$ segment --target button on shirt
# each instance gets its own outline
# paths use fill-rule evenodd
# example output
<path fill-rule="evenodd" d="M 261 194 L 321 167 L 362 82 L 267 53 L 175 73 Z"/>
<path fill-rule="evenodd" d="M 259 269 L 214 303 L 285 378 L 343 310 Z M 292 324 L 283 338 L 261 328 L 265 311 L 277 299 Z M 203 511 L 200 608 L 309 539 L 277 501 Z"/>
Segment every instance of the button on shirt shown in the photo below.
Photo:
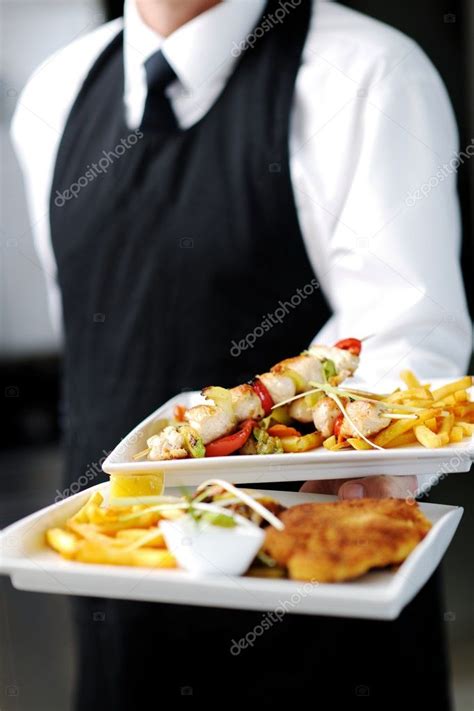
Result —
<path fill-rule="evenodd" d="M 296 83 L 290 130 L 290 168 L 301 229 L 311 263 L 334 314 L 314 341 L 330 344 L 343 337 L 375 335 L 365 343 L 359 376 L 382 389 L 394 385 L 402 368 L 411 368 L 426 378 L 455 376 L 465 370 L 471 348 L 471 333 L 459 267 L 460 223 L 454 160 L 459 150 L 455 119 L 443 83 L 429 60 L 413 41 L 392 28 L 332 2 L 320 0 L 316 3 Z M 124 20 L 111 21 L 56 53 L 35 72 L 19 99 L 11 133 L 24 174 L 35 239 L 48 283 L 53 319 L 60 324 L 60 296 L 55 282 L 56 266 L 50 240 L 48 210 L 52 178 L 57 151 L 70 109 L 87 74 L 101 52 L 123 27 L 125 80 L 124 105 L 130 132 L 140 126 L 147 96 L 145 61 L 160 49 L 177 76 L 165 91 L 180 127 L 188 128 L 205 115 L 225 86 L 245 45 L 250 52 L 257 36 L 285 17 L 269 15 L 261 22 L 265 0 L 225 0 L 163 39 L 143 22 L 133 0 L 126 0 Z M 285 3 L 286 12 L 291 12 L 291 3 Z M 261 316 L 256 309 L 256 328 Z"/>

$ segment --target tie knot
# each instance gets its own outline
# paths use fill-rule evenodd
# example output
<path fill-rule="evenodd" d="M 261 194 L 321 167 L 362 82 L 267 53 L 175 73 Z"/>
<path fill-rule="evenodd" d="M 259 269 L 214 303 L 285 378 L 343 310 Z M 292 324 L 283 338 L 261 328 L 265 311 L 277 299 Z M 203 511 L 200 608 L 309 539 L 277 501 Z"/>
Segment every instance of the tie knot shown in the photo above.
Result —
<path fill-rule="evenodd" d="M 148 89 L 152 89 L 162 91 L 178 77 L 161 51 L 160 50 L 147 59 L 144 64 L 147 78 Z"/>

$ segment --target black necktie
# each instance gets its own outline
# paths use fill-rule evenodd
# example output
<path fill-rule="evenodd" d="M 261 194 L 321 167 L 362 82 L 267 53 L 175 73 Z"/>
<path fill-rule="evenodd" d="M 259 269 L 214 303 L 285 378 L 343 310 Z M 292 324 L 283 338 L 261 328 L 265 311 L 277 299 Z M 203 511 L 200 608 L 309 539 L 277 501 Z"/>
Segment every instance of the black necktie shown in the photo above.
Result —
<path fill-rule="evenodd" d="M 143 131 L 164 134 L 174 131 L 179 127 L 169 101 L 165 93 L 166 88 L 178 77 L 160 50 L 150 57 L 145 63 L 148 91 L 142 122 L 140 127 Z"/>

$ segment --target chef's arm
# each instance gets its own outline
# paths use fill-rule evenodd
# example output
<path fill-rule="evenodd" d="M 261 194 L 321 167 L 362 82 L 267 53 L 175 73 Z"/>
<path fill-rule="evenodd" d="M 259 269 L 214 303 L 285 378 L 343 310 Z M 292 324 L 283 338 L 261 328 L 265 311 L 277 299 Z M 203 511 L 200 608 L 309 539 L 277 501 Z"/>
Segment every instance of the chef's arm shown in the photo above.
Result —
<path fill-rule="evenodd" d="M 348 105 L 334 122 L 346 121 L 345 131 L 351 131 L 351 146 L 341 145 L 349 154 L 333 157 L 344 166 L 339 175 L 339 181 L 347 180 L 347 190 L 334 201 L 321 203 L 322 167 L 318 162 L 325 131 L 314 142 L 310 141 L 299 158 L 299 188 L 294 192 L 302 207 L 302 228 L 314 228 L 313 253 L 317 274 L 335 315 L 315 337 L 318 343 L 333 343 L 342 337 L 375 335 L 364 343 L 358 378 L 382 389 L 390 389 L 399 382 L 399 372 L 408 367 L 423 378 L 450 378 L 466 373 L 472 346 L 472 334 L 459 263 L 461 229 L 455 176 L 459 165 L 474 156 L 474 143 L 459 148 L 455 119 L 442 81 L 422 53 L 416 49 L 419 56 L 410 58 L 386 80 L 382 79 L 359 100 L 359 107 Z M 359 495 L 404 497 L 422 493 L 437 481 L 435 475 L 419 477 L 379 477 L 347 482 L 307 483 L 306 489 L 352 497 Z M 330 179 L 334 172 L 332 168 L 327 171 Z"/>
<path fill-rule="evenodd" d="M 347 105 L 293 157 L 297 176 L 295 196 L 300 206 L 302 228 L 317 275 L 335 315 L 313 339 L 320 343 L 333 343 L 342 337 L 376 335 L 365 343 L 359 376 L 382 388 L 393 386 L 403 368 L 410 368 L 424 378 L 453 377 L 465 373 L 472 347 L 472 337 L 459 262 L 460 242 L 460 218 L 456 184 L 458 161 L 467 162 L 474 153 L 474 142 L 459 148 L 455 119 L 442 80 L 420 49 L 415 46 L 412 53 L 385 77 L 374 79 L 364 94 Z M 335 149 L 333 132 L 340 134 L 340 153 L 333 154 L 331 164 L 325 152 L 326 142 Z"/>

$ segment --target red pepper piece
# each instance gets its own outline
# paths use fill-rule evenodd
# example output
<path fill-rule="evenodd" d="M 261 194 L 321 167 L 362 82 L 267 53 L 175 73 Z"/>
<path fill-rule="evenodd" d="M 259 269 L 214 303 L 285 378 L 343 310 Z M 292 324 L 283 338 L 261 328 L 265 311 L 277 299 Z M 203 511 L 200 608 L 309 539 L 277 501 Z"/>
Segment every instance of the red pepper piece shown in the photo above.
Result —
<path fill-rule="evenodd" d="M 262 381 L 257 377 L 250 383 L 250 384 L 260 399 L 264 411 L 264 415 L 267 416 L 270 412 L 274 404 L 271 396 L 268 390 Z"/>
<path fill-rule="evenodd" d="M 238 451 L 248 440 L 252 432 L 253 428 L 256 424 L 256 420 L 247 420 L 241 423 L 241 428 L 235 433 L 215 440 L 207 445 L 206 446 L 206 457 L 226 456 Z"/>
<path fill-rule="evenodd" d="M 346 338 L 348 339 L 343 339 L 334 344 L 337 348 L 348 351 L 354 355 L 359 355 L 361 351 L 362 347 L 362 343 L 359 339 L 353 338 Z"/>

